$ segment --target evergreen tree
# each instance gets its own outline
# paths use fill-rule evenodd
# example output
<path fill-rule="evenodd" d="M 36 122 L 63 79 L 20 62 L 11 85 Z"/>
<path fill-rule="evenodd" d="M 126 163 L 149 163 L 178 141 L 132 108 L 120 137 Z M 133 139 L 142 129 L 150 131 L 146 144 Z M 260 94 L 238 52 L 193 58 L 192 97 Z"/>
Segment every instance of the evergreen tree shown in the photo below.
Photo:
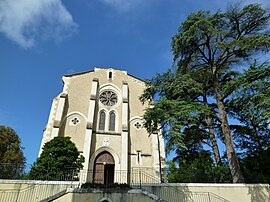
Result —
<path fill-rule="evenodd" d="M 83 168 L 84 157 L 80 154 L 75 145 L 70 139 L 70 137 L 66 137 L 58 136 L 53 139 L 45 144 L 42 152 L 40 156 L 36 161 L 30 171 L 29 176 L 30 179 L 49 180 L 74 180 L 77 176 L 79 170 Z"/>
<path fill-rule="evenodd" d="M 240 154 L 243 173 L 246 182 L 253 183 L 270 183 L 270 163 L 270 158 L 269 154 L 270 150 L 270 132 L 269 123 L 270 121 L 269 116 L 270 106 L 269 102 L 270 92 L 270 67 L 268 63 L 259 64 L 254 62 L 249 69 L 245 70 L 239 79 L 234 83 L 238 83 L 239 87 L 232 95 L 226 104 L 227 104 L 231 116 L 239 121 L 239 125 L 232 125 L 231 127 L 233 131 L 236 145 Z"/>
<path fill-rule="evenodd" d="M 226 104 L 234 92 L 240 88 L 239 78 L 241 77 L 242 73 L 239 65 L 245 65 L 244 61 L 252 60 L 254 55 L 262 51 L 268 51 L 270 44 L 270 38 L 266 31 L 270 16 L 259 4 L 252 4 L 241 8 L 236 5 L 232 6 L 225 12 L 219 11 L 213 14 L 208 11 L 200 11 L 195 13 L 191 13 L 181 25 L 178 33 L 172 38 L 172 49 L 174 56 L 174 65 L 173 70 L 170 70 L 163 74 L 159 74 L 148 81 L 146 90 L 141 98 L 143 102 L 154 100 L 153 107 L 147 110 L 144 117 L 146 121 L 145 126 L 149 132 L 156 130 L 158 126 L 163 130 L 165 138 L 168 141 L 167 148 L 172 149 L 176 149 L 184 146 L 183 140 L 184 136 L 183 132 L 187 126 L 196 126 L 202 130 L 207 130 L 212 143 L 213 151 L 217 164 L 220 160 L 214 131 L 221 131 L 221 136 L 226 148 L 226 154 L 233 182 L 244 182 L 237 156 L 230 126 L 228 120 L 228 108 Z M 217 101 L 214 103 L 211 101 L 213 97 Z M 266 104 L 269 98 L 264 100 Z"/>
<path fill-rule="evenodd" d="M 208 183 L 227 182 L 231 182 L 231 178 L 229 174 L 229 168 L 225 165 L 215 165 L 212 156 L 211 152 L 204 149 L 205 141 L 208 137 L 208 135 L 205 131 L 205 133 L 193 126 L 188 128 L 185 128 L 184 133 L 185 135 L 183 140 L 185 144 L 185 147 L 176 149 L 176 155 L 170 163 L 169 161 L 169 169 L 168 180 L 175 183 L 180 182 L 193 182 Z"/>
<path fill-rule="evenodd" d="M 21 141 L 19 137 L 15 131 L 11 128 L 6 126 L 0 126 L 0 178 L 3 179 L 7 178 L 8 179 L 15 179 L 22 175 L 23 173 L 24 168 L 25 164 L 25 158 L 23 154 L 23 149 L 21 146 Z"/>
<path fill-rule="evenodd" d="M 232 125 L 231 128 L 233 129 L 234 135 L 236 141 L 236 145 L 239 149 L 243 156 L 250 155 L 250 154 L 260 150 L 265 150 L 269 148 L 270 142 L 270 134 L 269 121 L 270 123 L 269 115 L 270 105 L 268 101 L 270 96 L 270 66 L 267 62 L 260 65 L 256 62 L 243 72 L 243 74 L 234 82 L 238 84 L 238 89 L 233 93 L 231 97 L 227 102 L 228 109 L 231 116 L 235 119 L 239 121 L 239 125 Z"/>
<path fill-rule="evenodd" d="M 266 31 L 270 16 L 259 4 L 252 4 L 241 8 L 238 6 L 233 6 L 227 11 L 223 13 L 219 11 L 213 14 L 208 11 L 201 11 L 190 14 L 187 18 L 181 25 L 177 34 L 173 37 L 172 44 L 172 48 L 174 55 L 174 60 L 178 71 L 182 73 L 202 72 L 209 77 L 205 77 L 211 85 L 215 96 L 219 114 L 219 118 L 226 148 L 227 156 L 233 182 L 242 182 L 244 181 L 236 154 L 231 129 L 229 125 L 227 111 L 225 107 L 225 99 L 229 96 L 223 92 L 223 88 L 221 80 L 221 76 L 231 71 L 243 60 L 251 59 L 254 54 L 263 51 L 268 51 L 270 44 L 270 38 Z"/>

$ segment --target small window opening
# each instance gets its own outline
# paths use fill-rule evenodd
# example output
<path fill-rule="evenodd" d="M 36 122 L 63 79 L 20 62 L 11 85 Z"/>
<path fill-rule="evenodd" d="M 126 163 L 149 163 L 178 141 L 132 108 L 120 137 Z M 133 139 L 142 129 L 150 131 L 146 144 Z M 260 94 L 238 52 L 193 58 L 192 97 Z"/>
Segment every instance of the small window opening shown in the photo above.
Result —
<path fill-rule="evenodd" d="M 141 154 L 142 152 L 141 151 L 137 151 L 137 164 L 141 164 Z"/>
<path fill-rule="evenodd" d="M 112 72 L 110 70 L 109 75 L 109 79 L 112 79 Z"/>

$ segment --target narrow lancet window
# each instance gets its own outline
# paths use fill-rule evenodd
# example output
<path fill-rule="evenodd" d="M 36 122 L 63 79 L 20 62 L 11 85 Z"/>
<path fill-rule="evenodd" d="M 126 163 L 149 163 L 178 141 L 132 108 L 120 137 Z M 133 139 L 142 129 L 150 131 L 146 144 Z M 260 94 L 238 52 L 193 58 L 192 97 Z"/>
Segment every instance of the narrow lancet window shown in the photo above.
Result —
<path fill-rule="evenodd" d="M 137 151 L 137 164 L 140 165 L 141 163 L 141 157 L 142 151 Z"/>
<path fill-rule="evenodd" d="M 115 112 L 111 112 L 110 114 L 109 127 L 109 131 L 115 131 L 115 121 L 116 117 Z"/>
<path fill-rule="evenodd" d="M 105 130 L 105 121 L 106 115 L 104 111 L 101 111 L 100 113 L 99 126 L 99 130 Z"/>
<path fill-rule="evenodd" d="M 112 72 L 110 70 L 109 75 L 109 79 L 112 79 Z"/>

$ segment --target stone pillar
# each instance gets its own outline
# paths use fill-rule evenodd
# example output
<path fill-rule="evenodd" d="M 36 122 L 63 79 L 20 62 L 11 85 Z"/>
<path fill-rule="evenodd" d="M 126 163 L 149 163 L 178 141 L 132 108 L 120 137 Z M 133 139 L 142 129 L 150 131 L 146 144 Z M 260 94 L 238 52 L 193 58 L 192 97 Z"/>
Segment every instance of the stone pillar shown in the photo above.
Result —
<path fill-rule="evenodd" d="M 62 93 L 60 96 L 57 107 L 54 120 L 53 123 L 53 128 L 51 134 L 50 140 L 59 135 L 59 129 L 61 122 L 62 117 L 64 109 L 66 94 Z"/>
<path fill-rule="evenodd" d="M 161 154 L 160 151 L 160 144 L 159 137 L 158 133 L 152 133 L 151 135 L 152 151 L 153 163 L 152 161 L 153 165 L 152 163 L 153 170 L 153 174 L 152 175 L 157 178 L 161 178 L 160 171 L 161 170 L 160 159 Z"/>
<path fill-rule="evenodd" d="M 48 123 L 43 133 L 43 135 L 39 152 L 38 156 L 40 156 L 42 152 L 42 149 L 45 143 L 48 142 L 53 139 L 53 138 L 58 136 L 59 130 L 60 125 L 64 109 L 66 95 L 67 94 L 63 93 L 58 97 L 54 98 L 52 104 L 48 121 Z"/>
<path fill-rule="evenodd" d="M 84 166 L 81 175 L 80 181 L 83 183 L 87 182 L 87 180 L 91 177 L 91 173 L 89 173 L 89 169 L 90 170 L 93 168 L 89 168 L 90 153 L 92 136 L 93 127 L 94 115 L 95 113 L 96 97 L 98 86 L 98 79 L 93 79 L 92 84 L 91 93 L 89 103 L 88 113 L 87 118 L 87 122 L 85 135 L 84 144 L 83 155 L 85 159 L 85 161 L 83 165 Z"/>
<path fill-rule="evenodd" d="M 129 128 L 129 124 L 128 126 L 129 120 L 129 113 L 128 90 L 128 86 L 127 82 L 123 82 L 123 93 L 122 98 L 123 96 L 122 111 L 122 126 L 121 145 L 121 166 L 120 166 L 122 174 L 121 176 L 122 178 L 122 182 L 127 182 L 128 159 L 128 144 Z"/>
<path fill-rule="evenodd" d="M 42 140 L 41 143 L 39 152 L 38 157 L 41 155 L 43 149 L 42 149 L 45 143 L 51 140 L 51 135 L 53 124 L 54 111 L 57 107 L 57 100 L 55 100 L 58 98 L 56 98 L 54 99 L 53 99 L 51 108 L 48 120 L 48 123 L 45 128 L 43 132 Z"/>
<path fill-rule="evenodd" d="M 167 183 L 166 167 L 165 158 L 164 139 L 160 130 L 158 134 L 159 140 L 159 144 L 160 160 L 161 179 L 162 178 L 161 180 L 164 180 L 162 181 Z"/>

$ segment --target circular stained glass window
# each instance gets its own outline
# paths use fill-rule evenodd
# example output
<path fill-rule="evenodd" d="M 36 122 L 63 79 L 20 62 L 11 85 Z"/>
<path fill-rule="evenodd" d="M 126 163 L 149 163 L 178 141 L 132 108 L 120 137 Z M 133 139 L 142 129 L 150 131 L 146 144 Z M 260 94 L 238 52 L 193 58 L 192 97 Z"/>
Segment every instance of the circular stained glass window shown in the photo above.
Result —
<path fill-rule="evenodd" d="M 116 104 L 117 102 L 117 94 L 112 91 L 105 91 L 101 93 L 100 96 L 100 101 L 103 105 L 108 106 L 112 106 Z"/>

